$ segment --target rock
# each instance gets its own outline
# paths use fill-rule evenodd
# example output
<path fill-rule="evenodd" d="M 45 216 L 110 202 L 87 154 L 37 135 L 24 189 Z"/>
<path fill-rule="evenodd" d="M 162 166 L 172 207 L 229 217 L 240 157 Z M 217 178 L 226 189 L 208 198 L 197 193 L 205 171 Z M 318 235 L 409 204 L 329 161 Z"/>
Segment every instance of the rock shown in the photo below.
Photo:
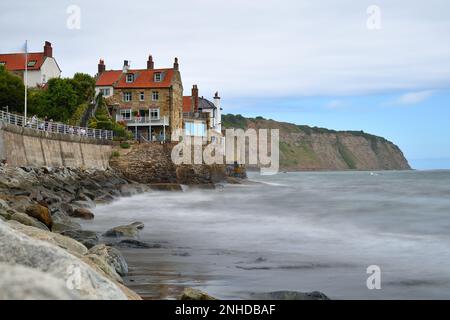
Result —
<path fill-rule="evenodd" d="M 185 288 L 180 297 L 180 300 L 217 300 L 217 299 L 199 290 L 191 288 Z"/>
<path fill-rule="evenodd" d="M 35 239 L 45 241 L 51 243 L 60 247 L 66 250 L 71 253 L 76 253 L 82 255 L 87 254 L 88 250 L 84 245 L 77 241 L 71 238 L 55 233 L 30 226 L 23 225 L 16 221 L 10 221 L 9 223 L 11 227 L 15 230 L 19 231 Z"/>
<path fill-rule="evenodd" d="M 52 244 L 34 239 L 10 227 L 3 223 L 0 223 L 0 262 L 7 262 L 11 264 L 17 264 L 37 269 L 65 282 L 73 287 L 73 292 L 78 295 L 83 299 L 114 299 L 121 300 L 126 299 L 125 294 L 110 280 L 100 274 L 78 258 L 59 247 Z"/>
<path fill-rule="evenodd" d="M 94 215 L 89 209 L 85 208 L 74 208 L 74 209 L 71 214 L 68 214 L 72 217 L 79 218 L 86 220 L 90 220 L 94 219 Z"/>
<path fill-rule="evenodd" d="M 72 223 L 54 222 L 53 223 L 52 228 L 52 232 L 58 233 L 62 233 L 66 231 L 75 230 L 80 230 L 81 228 L 82 227 L 78 224 L 74 222 Z"/>
<path fill-rule="evenodd" d="M 103 258 L 119 275 L 124 276 L 128 273 L 128 266 L 122 254 L 116 249 L 112 247 L 108 246 L 104 244 L 99 244 L 89 249 L 89 253 L 97 255 Z"/>
<path fill-rule="evenodd" d="M 276 292 L 260 293 L 251 293 L 251 297 L 260 300 L 330 300 L 325 294 L 318 291 L 308 292 L 307 293 L 294 291 L 274 291 Z"/>
<path fill-rule="evenodd" d="M 141 241 L 132 239 L 125 239 L 118 242 L 110 244 L 108 245 L 112 245 L 117 247 L 130 248 L 136 248 L 140 249 L 151 248 L 155 248 L 155 245 L 153 245 L 153 246 Z M 160 245 L 157 247 L 159 248 L 162 246 Z"/>
<path fill-rule="evenodd" d="M 48 209 L 48 208 L 38 204 L 33 204 L 35 205 L 28 206 L 25 211 L 26 214 L 40 221 L 45 224 L 48 228 L 51 228 L 53 221 Z"/>
<path fill-rule="evenodd" d="M 49 230 L 47 226 L 41 222 L 34 218 L 27 215 L 28 214 L 18 212 L 14 212 L 10 217 L 10 220 L 13 220 L 21 223 L 22 224 L 35 227 L 44 230 Z"/>
<path fill-rule="evenodd" d="M 144 227 L 145 226 L 143 222 L 138 221 L 136 222 L 131 223 L 131 225 L 136 227 L 137 229 L 142 230 Z"/>
<path fill-rule="evenodd" d="M 68 288 L 64 280 L 55 277 L 38 270 L 18 265 L 11 265 L 3 263 L 0 263 L 0 300 L 77 300 L 82 299 L 76 293 Z"/>
<path fill-rule="evenodd" d="M 99 240 L 99 238 L 96 232 L 87 230 L 68 230 L 60 233 L 63 235 L 69 237 L 76 240 L 86 246 L 88 249 L 93 247 L 98 244 Z"/>
<path fill-rule="evenodd" d="M 74 209 L 73 208 L 70 204 L 66 203 L 64 203 L 64 202 L 60 204 L 60 209 L 65 213 L 70 216 L 73 212 Z"/>
<path fill-rule="evenodd" d="M 95 208 L 96 205 L 95 202 L 89 199 L 88 201 L 73 201 L 72 204 L 77 207 L 83 208 L 87 208 L 90 209 Z"/>
<path fill-rule="evenodd" d="M 138 235 L 138 229 L 136 226 L 132 225 L 124 225 L 122 226 L 115 227 L 111 229 L 110 229 L 103 234 L 103 236 L 108 237 L 125 237 L 136 238 Z"/>
<path fill-rule="evenodd" d="M 89 254 L 79 258 L 81 258 L 85 263 L 86 263 L 98 271 L 106 277 L 114 282 L 123 283 L 123 281 L 119 274 L 114 270 L 114 268 L 109 265 L 105 259 L 95 254 Z"/>

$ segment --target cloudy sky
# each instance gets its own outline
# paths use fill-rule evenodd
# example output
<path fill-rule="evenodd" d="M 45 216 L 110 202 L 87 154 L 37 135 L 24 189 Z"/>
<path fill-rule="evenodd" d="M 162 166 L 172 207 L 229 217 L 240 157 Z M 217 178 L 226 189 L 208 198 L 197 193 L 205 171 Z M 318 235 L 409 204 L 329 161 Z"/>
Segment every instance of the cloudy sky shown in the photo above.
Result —
<path fill-rule="evenodd" d="M 193 83 L 198 84 L 201 94 L 208 98 L 219 89 L 225 112 L 254 116 L 260 115 L 273 119 L 336 129 L 362 130 L 384 136 L 400 146 L 415 168 L 450 168 L 450 2 L 446 0 L 317 0 L 313 1 L 293 0 L 170 0 L 88 1 L 0 0 L 0 52 L 9 52 L 20 47 L 24 40 L 28 38 L 30 51 L 40 51 L 45 40 L 52 41 L 55 55 L 65 77 L 79 71 L 95 74 L 99 57 L 103 58 L 108 68 L 120 69 L 124 59 L 130 60 L 133 68 L 144 68 L 148 54 L 152 54 L 157 67 L 171 66 L 176 55 L 179 59 L 186 95 Z"/>

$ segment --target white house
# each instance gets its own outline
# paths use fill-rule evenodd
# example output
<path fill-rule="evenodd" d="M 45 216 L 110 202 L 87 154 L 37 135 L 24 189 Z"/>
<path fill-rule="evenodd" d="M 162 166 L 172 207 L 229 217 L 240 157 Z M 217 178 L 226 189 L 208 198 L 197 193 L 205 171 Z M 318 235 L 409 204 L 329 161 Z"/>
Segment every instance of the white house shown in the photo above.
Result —
<path fill-rule="evenodd" d="M 28 53 L 26 58 L 25 53 L 16 53 L 0 54 L 0 65 L 2 65 L 9 71 L 19 76 L 24 80 L 25 66 L 27 60 L 27 83 L 29 87 L 33 87 L 44 86 L 49 79 L 60 77 L 61 71 L 53 55 L 53 49 L 50 42 L 46 41 L 42 52 Z"/>

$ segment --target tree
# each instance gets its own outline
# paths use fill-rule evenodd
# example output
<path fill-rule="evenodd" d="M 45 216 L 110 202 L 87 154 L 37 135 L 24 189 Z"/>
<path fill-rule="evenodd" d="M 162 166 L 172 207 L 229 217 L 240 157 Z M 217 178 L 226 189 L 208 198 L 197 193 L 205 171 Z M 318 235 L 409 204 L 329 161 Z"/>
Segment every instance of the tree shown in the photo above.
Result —
<path fill-rule="evenodd" d="M 22 79 L 17 76 L 12 74 L 6 70 L 4 66 L 0 66 L 0 108 L 8 106 L 10 111 L 19 112 L 23 112 L 24 104 L 24 85 Z"/>
<path fill-rule="evenodd" d="M 79 105 L 83 103 L 89 103 L 93 100 L 95 93 L 95 79 L 91 76 L 87 74 L 81 73 L 76 73 L 71 81 L 73 88 L 77 94 L 78 98 L 77 104 Z"/>

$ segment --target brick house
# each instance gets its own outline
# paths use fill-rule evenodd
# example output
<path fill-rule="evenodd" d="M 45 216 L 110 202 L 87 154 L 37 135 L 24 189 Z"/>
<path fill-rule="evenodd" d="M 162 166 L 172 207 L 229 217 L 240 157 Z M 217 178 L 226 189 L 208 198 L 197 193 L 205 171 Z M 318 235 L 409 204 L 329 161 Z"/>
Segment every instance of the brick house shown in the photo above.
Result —
<path fill-rule="evenodd" d="M 43 86 L 52 78 L 59 78 L 61 74 L 61 70 L 53 56 L 53 49 L 50 42 L 46 41 L 42 52 L 27 53 L 27 83 L 29 87 L 39 87 Z M 24 81 L 25 66 L 26 60 L 25 53 L 16 53 L 0 54 L 0 65 L 2 65 L 10 72 L 17 75 Z"/>
<path fill-rule="evenodd" d="M 96 77 L 96 94 L 101 92 L 106 99 L 110 112 L 117 121 L 123 121 L 134 135 L 135 139 L 144 139 L 148 141 L 163 140 L 170 140 L 171 131 L 182 128 L 182 110 L 183 88 L 177 57 L 172 68 L 155 69 L 153 59 L 149 56 L 146 69 L 131 69 L 128 61 L 125 60 L 122 70 L 107 70 L 103 60 L 98 63 L 98 73 Z"/>
<path fill-rule="evenodd" d="M 207 134 L 207 130 L 213 130 L 220 134 L 221 134 L 221 117 L 220 98 L 217 91 L 212 102 L 203 97 L 199 97 L 198 85 L 193 85 L 191 92 L 191 96 L 183 96 L 183 127 L 185 130 L 186 135 L 195 136 L 202 136 L 210 140 Z"/>

